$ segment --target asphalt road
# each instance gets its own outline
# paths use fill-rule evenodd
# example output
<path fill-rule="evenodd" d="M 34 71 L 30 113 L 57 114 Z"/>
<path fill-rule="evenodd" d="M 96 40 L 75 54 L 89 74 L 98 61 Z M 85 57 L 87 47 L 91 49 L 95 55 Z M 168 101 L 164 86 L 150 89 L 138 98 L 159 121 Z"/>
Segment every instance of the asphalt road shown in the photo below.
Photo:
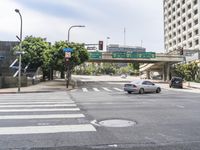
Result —
<path fill-rule="evenodd" d="M 128 94 L 122 91 L 123 87 L 123 82 L 100 82 L 86 81 L 78 83 L 78 88 L 69 92 L 62 92 L 38 93 L 16 94 L 4 94 L 0 96 L 0 149 L 4 150 L 8 149 L 41 150 L 65 150 L 71 149 L 75 150 L 98 149 L 125 149 L 148 150 L 183 150 L 200 150 L 200 94 L 196 91 L 185 89 L 181 91 L 180 89 L 170 89 L 166 88 L 159 94 Z M 101 124 L 102 121 L 108 121 L 113 120 L 117 120 L 128 121 L 130 126 L 124 127 L 108 127 Z M 115 123 L 111 122 L 111 126 L 127 125 L 122 122 Z"/>

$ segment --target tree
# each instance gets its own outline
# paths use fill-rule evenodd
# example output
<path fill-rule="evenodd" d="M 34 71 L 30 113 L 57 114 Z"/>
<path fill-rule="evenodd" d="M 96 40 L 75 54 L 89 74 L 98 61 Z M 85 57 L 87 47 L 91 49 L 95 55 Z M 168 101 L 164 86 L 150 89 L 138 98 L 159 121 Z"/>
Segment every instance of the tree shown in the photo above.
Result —
<path fill-rule="evenodd" d="M 24 66 L 29 65 L 28 69 L 29 68 L 35 70 L 39 67 L 41 67 L 43 70 L 44 73 L 46 70 L 46 66 L 44 66 L 44 53 L 49 50 L 50 50 L 50 44 L 44 39 L 40 37 L 27 36 L 22 42 L 22 49 L 25 53 L 22 57 L 22 65 Z M 19 45 L 14 48 L 14 51 L 18 51 L 19 49 Z"/>

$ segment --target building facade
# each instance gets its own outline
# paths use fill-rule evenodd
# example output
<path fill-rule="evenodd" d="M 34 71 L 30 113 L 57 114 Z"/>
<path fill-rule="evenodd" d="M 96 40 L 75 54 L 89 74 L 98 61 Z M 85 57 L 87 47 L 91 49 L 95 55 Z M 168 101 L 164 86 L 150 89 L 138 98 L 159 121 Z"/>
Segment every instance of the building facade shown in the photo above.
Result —
<path fill-rule="evenodd" d="M 200 50 L 200 38 L 199 34 L 200 30 L 200 0 L 163 0 L 164 16 L 164 44 L 166 52 L 174 51 L 182 48 L 185 50 Z"/>
<path fill-rule="evenodd" d="M 128 46 L 121 46 L 117 44 L 111 44 L 107 46 L 107 52 L 146 52 L 146 49 L 142 47 L 138 47 Z"/>

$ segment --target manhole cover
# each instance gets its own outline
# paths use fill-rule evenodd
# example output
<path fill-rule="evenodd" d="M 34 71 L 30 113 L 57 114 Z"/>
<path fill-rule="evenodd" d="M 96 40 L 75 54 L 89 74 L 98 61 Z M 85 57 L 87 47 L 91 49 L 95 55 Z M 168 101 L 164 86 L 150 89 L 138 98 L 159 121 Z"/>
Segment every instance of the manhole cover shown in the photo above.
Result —
<path fill-rule="evenodd" d="M 112 119 L 110 120 L 104 120 L 99 122 L 100 125 L 107 127 L 128 127 L 133 126 L 137 123 L 136 122 L 128 120 L 116 119 Z"/>

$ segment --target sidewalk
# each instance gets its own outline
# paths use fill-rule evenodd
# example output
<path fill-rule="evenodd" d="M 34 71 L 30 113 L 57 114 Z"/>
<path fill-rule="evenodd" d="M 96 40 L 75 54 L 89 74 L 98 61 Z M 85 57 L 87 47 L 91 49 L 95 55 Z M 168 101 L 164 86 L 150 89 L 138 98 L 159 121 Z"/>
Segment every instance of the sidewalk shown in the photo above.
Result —
<path fill-rule="evenodd" d="M 47 92 L 64 91 L 68 91 L 72 89 L 72 88 L 71 84 L 67 90 L 66 85 L 66 83 L 64 79 L 56 79 L 52 81 L 39 82 L 41 83 L 34 85 L 26 87 L 21 87 L 21 92 L 19 93 L 32 93 Z M 17 93 L 18 89 L 17 87 L 15 88 L 8 88 L 0 89 L 0 94 L 13 93 Z"/>

